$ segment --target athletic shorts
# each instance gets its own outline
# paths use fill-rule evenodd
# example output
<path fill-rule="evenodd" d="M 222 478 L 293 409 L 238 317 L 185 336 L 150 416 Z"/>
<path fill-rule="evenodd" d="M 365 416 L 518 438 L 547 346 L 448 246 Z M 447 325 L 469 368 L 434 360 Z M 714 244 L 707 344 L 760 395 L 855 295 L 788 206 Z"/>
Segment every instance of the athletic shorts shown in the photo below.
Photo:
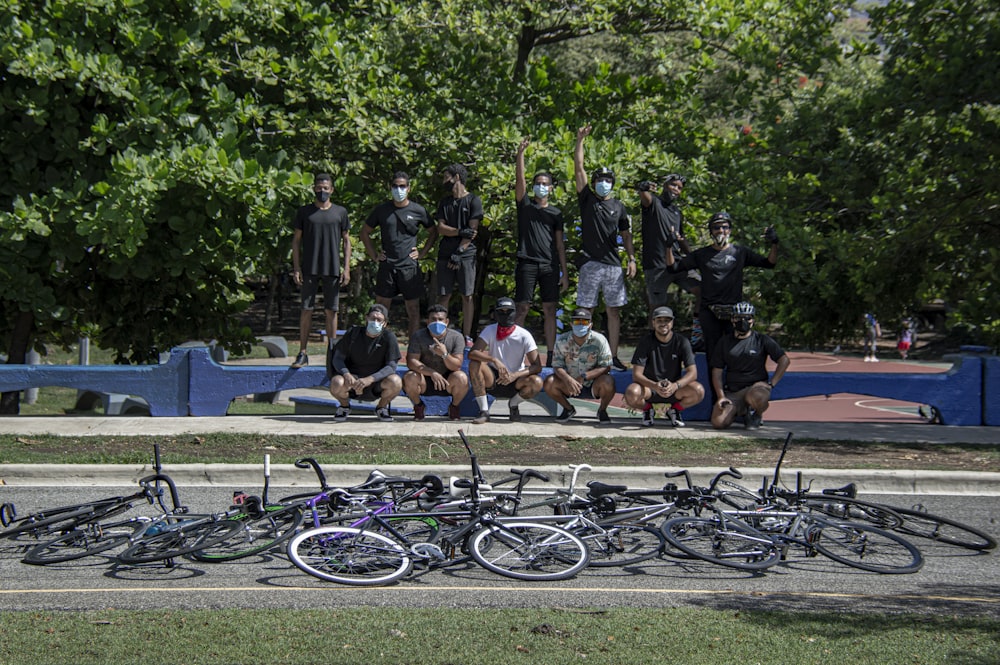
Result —
<path fill-rule="evenodd" d="M 654 391 L 651 396 L 648 400 L 651 404 L 666 404 L 673 405 L 677 404 L 681 400 L 676 397 L 676 392 L 669 397 L 663 397 Z"/>
<path fill-rule="evenodd" d="M 603 290 L 605 304 L 610 307 L 620 307 L 625 305 L 627 301 L 623 269 L 618 265 L 611 265 L 588 260 L 579 270 L 576 304 L 581 307 L 594 308 L 598 306 L 598 294 Z"/>
<path fill-rule="evenodd" d="M 405 300 L 413 300 L 421 298 L 425 292 L 423 277 L 418 264 L 414 262 L 396 267 L 388 261 L 381 261 L 378 266 L 375 290 L 375 295 L 384 298 L 392 298 L 401 293 Z"/>
<path fill-rule="evenodd" d="M 525 260 L 518 260 L 515 275 L 515 303 L 533 302 L 536 284 L 540 290 L 541 302 L 546 303 L 559 301 L 560 273 L 558 266 Z"/>
<path fill-rule="evenodd" d="M 324 304 L 324 309 L 335 312 L 339 311 L 339 295 L 340 289 L 339 276 L 329 276 L 303 275 L 301 290 L 302 310 L 311 310 L 315 309 L 316 296 L 321 281 Z"/>
<path fill-rule="evenodd" d="M 519 391 L 516 387 L 516 381 L 510 384 L 504 385 L 498 383 L 499 373 L 497 369 L 490 365 L 489 368 L 493 372 L 494 382 L 492 386 L 486 390 L 487 393 L 499 398 L 510 398 L 518 394 Z"/>
<path fill-rule="evenodd" d="M 736 415 L 741 416 L 746 415 L 748 409 L 746 401 L 746 393 L 754 386 L 747 386 L 732 392 L 727 388 L 725 393 L 726 397 L 733 403 L 733 407 Z"/>
<path fill-rule="evenodd" d="M 450 261 L 446 258 L 437 260 L 438 296 L 447 296 L 454 292 L 457 283 L 460 294 L 464 296 L 470 296 L 474 294 L 475 280 L 475 260 L 463 260 L 458 263 L 458 268 L 453 269 L 448 267 Z"/>

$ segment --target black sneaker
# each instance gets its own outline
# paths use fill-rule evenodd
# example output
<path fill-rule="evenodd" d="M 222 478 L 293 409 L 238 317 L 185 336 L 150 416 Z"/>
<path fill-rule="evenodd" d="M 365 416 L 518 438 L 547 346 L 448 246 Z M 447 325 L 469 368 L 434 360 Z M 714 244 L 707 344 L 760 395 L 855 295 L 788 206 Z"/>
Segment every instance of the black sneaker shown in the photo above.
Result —
<path fill-rule="evenodd" d="M 568 410 L 564 408 L 560 414 L 556 418 L 556 422 L 566 422 L 575 416 L 577 412 L 575 408 L 571 406 Z"/>
<path fill-rule="evenodd" d="M 490 422 L 490 415 L 488 411 L 480 411 L 479 415 L 471 421 L 473 425 L 474 424 L 484 424 Z"/>
<path fill-rule="evenodd" d="M 744 424 L 746 429 L 758 429 L 762 424 L 762 415 L 754 410 L 749 408 L 748 411 L 744 418 Z"/>
<path fill-rule="evenodd" d="M 338 407 L 334 417 L 335 422 L 345 422 L 350 414 L 350 407 Z"/>
<path fill-rule="evenodd" d="M 376 409 L 376 416 L 380 422 L 393 422 L 393 417 L 391 416 L 389 407 L 385 406 Z"/>
<path fill-rule="evenodd" d="M 646 427 L 652 427 L 654 424 L 654 412 L 653 408 L 651 404 L 647 402 L 643 410 L 642 415 L 642 425 Z"/>
<path fill-rule="evenodd" d="M 290 367 L 294 369 L 300 368 L 309 364 L 309 359 L 307 353 L 303 351 L 300 351 L 293 362 Z"/>
<path fill-rule="evenodd" d="M 611 420 L 606 410 L 601 409 L 597 411 L 597 417 L 600 425 L 610 424 Z"/>
<path fill-rule="evenodd" d="M 625 371 L 627 368 L 620 359 L 615 355 L 612 360 L 612 367 L 617 370 L 621 371 Z"/>
<path fill-rule="evenodd" d="M 511 422 L 521 422 L 521 416 L 519 411 L 519 407 L 515 406 L 511 406 L 509 416 Z"/>
<path fill-rule="evenodd" d="M 685 423 L 682 417 L 680 412 L 674 407 L 670 407 L 666 413 L 673 427 L 684 427 Z"/>

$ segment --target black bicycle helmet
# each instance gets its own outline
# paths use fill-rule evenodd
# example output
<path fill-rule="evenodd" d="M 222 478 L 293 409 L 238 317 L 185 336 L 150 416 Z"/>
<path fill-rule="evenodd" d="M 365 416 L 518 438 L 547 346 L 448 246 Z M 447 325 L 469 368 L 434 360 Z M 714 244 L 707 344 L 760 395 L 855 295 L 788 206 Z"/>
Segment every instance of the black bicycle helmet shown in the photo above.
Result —
<path fill-rule="evenodd" d="M 615 183 L 616 179 L 614 171 L 608 167 L 602 166 L 593 172 L 591 178 L 591 183 L 595 182 L 600 178 L 610 178 L 613 185 Z"/>
<path fill-rule="evenodd" d="M 708 222 L 708 226 L 710 229 L 712 225 L 718 222 L 726 222 L 732 225 L 733 221 L 731 215 L 725 211 L 715 213 L 711 216 Z"/>

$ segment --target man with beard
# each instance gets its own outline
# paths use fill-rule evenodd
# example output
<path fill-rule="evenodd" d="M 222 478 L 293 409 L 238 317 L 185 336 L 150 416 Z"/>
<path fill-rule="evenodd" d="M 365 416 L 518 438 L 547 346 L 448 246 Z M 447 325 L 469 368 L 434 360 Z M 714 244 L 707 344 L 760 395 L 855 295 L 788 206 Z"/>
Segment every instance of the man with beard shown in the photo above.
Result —
<path fill-rule="evenodd" d="M 676 261 L 692 253 L 683 232 L 683 213 L 676 203 L 686 184 L 686 178 L 679 174 L 670 174 L 664 180 L 661 195 L 657 197 L 654 192 L 655 184 L 649 181 L 639 182 L 638 189 L 641 203 L 642 263 L 646 283 L 647 297 L 650 309 L 670 304 L 669 288 L 675 282 L 687 292 L 697 296 L 700 290 L 700 277 L 695 270 L 675 273 L 668 271 L 666 261 L 666 249 L 670 245 Z"/>
<path fill-rule="evenodd" d="M 480 412 L 472 424 L 484 424 L 490 421 L 489 405 L 486 393 L 503 398 L 509 398 L 510 422 L 520 421 L 519 405 L 522 401 L 534 398 L 542 389 L 542 381 L 539 375 L 541 367 L 536 343 L 529 331 L 515 323 L 516 307 L 512 298 L 504 297 L 497 300 L 493 313 L 496 323 L 489 325 L 482 330 L 469 353 L 469 377 Z"/>
<path fill-rule="evenodd" d="M 768 408 L 773 387 L 781 380 L 790 363 L 788 356 L 776 341 L 769 336 L 752 330 L 755 319 L 755 308 L 750 302 L 739 302 L 734 306 L 731 318 L 734 330 L 722 338 L 710 356 L 711 381 L 717 397 L 711 416 L 712 426 L 717 429 L 727 429 L 737 416 L 743 416 L 745 426 L 748 430 L 758 428 L 762 423 L 762 415 Z M 777 364 L 773 374 L 769 379 L 766 367 L 768 356 Z"/>

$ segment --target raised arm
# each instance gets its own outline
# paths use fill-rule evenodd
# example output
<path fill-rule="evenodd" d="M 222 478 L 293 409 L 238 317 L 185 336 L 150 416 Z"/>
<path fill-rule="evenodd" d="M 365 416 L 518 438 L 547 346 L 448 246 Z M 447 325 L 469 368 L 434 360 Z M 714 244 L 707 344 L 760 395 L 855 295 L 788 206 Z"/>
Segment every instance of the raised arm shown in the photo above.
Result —
<path fill-rule="evenodd" d="M 586 187 L 588 182 L 585 166 L 584 157 L 584 140 L 592 132 L 592 126 L 588 124 L 582 127 L 578 130 L 574 152 L 574 170 L 576 189 L 578 193 L 583 191 Z"/>
<path fill-rule="evenodd" d="M 530 136 L 523 138 L 517 149 L 515 167 L 515 201 L 521 201 L 527 193 L 527 185 L 525 171 L 524 153 L 530 142 Z"/>

